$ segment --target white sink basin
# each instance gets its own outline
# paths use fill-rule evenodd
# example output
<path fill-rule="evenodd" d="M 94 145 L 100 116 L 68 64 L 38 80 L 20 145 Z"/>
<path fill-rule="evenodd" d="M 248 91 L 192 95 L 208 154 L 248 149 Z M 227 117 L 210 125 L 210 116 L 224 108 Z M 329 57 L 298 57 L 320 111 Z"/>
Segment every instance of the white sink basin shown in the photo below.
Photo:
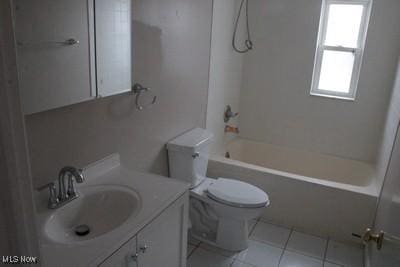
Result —
<path fill-rule="evenodd" d="M 111 185 L 98 185 L 94 186 L 81 187 L 78 191 L 80 197 L 55 210 L 46 220 L 43 231 L 46 237 L 55 242 L 60 243 L 72 243 L 86 241 L 97 237 L 116 229 L 131 217 L 136 215 L 139 211 L 141 207 L 141 201 L 139 195 L 134 191 L 121 186 Z M 83 235 L 76 234 L 78 226 L 89 231 L 84 231 Z"/>

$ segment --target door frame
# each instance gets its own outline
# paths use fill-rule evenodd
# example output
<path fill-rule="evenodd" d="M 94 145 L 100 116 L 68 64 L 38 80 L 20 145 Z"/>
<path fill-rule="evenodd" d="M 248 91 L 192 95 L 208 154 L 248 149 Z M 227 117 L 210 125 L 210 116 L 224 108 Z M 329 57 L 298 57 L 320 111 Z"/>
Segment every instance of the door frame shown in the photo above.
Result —
<path fill-rule="evenodd" d="M 35 208 L 33 198 L 33 189 L 25 127 L 24 117 L 21 108 L 18 86 L 18 76 L 16 58 L 16 50 L 13 27 L 13 0 L 4 0 L 0 2 L 0 23 L 2 26 L 0 29 L 0 173 L 1 177 L 0 196 L 0 220 L 2 241 L 0 243 L 2 254 L 12 256 L 38 256 L 39 263 L 34 266 L 40 266 L 40 253 L 37 230 L 35 220 Z"/>

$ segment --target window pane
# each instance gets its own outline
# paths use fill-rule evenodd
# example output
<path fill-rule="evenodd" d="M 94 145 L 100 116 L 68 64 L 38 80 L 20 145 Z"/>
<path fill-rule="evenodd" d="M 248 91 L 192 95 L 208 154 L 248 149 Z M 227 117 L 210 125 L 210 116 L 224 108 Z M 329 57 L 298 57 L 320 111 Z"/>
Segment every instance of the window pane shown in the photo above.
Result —
<path fill-rule="evenodd" d="M 325 50 L 323 53 L 321 68 L 319 83 L 318 89 L 322 90 L 326 90 L 338 92 L 343 93 L 349 93 L 354 62 L 354 54 L 350 52 L 335 51 Z"/>
<path fill-rule="evenodd" d="M 357 46 L 358 39 L 361 21 L 364 7 L 362 5 L 338 4 L 331 4 L 329 7 L 329 12 L 328 16 L 327 29 L 325 41 L 325 45 L 334 46 L 340 46 L 356 48 Z"/>

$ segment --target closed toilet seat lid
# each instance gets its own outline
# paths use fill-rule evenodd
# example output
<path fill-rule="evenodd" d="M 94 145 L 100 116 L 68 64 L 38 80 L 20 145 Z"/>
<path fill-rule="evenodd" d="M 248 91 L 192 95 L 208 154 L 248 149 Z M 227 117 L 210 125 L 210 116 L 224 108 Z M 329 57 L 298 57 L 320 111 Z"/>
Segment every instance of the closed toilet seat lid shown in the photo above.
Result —
<path fill-rule="evenodd" d="M 207 189 L 207 195 L 216 201 L 232 206 L 236 207 L 249 208 L 258 208 L 267 206 L 269 204 L 269 200 L 268 196 L 264 191 L 257 187 L 247 183 L 240 181 L 231 179 L 223 178 L 219 178 L 212 182 Z"/>

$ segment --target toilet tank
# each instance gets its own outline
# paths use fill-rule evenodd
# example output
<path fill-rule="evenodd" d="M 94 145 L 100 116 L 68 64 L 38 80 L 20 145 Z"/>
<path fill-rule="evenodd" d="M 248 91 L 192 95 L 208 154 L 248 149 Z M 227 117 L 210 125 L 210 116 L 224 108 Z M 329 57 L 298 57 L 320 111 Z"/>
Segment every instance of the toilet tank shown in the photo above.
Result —
<path fill-rule="evenodd" d="M 206 175 L 210 148 L 213 137 L 213 133 L 201 128 L 196 128 L 181 135 L 167 143 L 168 156 L 169 162 L 169 173 L 170 177 L 187 182 L 191 184 L 191 188 L 195 187 L 203 181 Z"/>

